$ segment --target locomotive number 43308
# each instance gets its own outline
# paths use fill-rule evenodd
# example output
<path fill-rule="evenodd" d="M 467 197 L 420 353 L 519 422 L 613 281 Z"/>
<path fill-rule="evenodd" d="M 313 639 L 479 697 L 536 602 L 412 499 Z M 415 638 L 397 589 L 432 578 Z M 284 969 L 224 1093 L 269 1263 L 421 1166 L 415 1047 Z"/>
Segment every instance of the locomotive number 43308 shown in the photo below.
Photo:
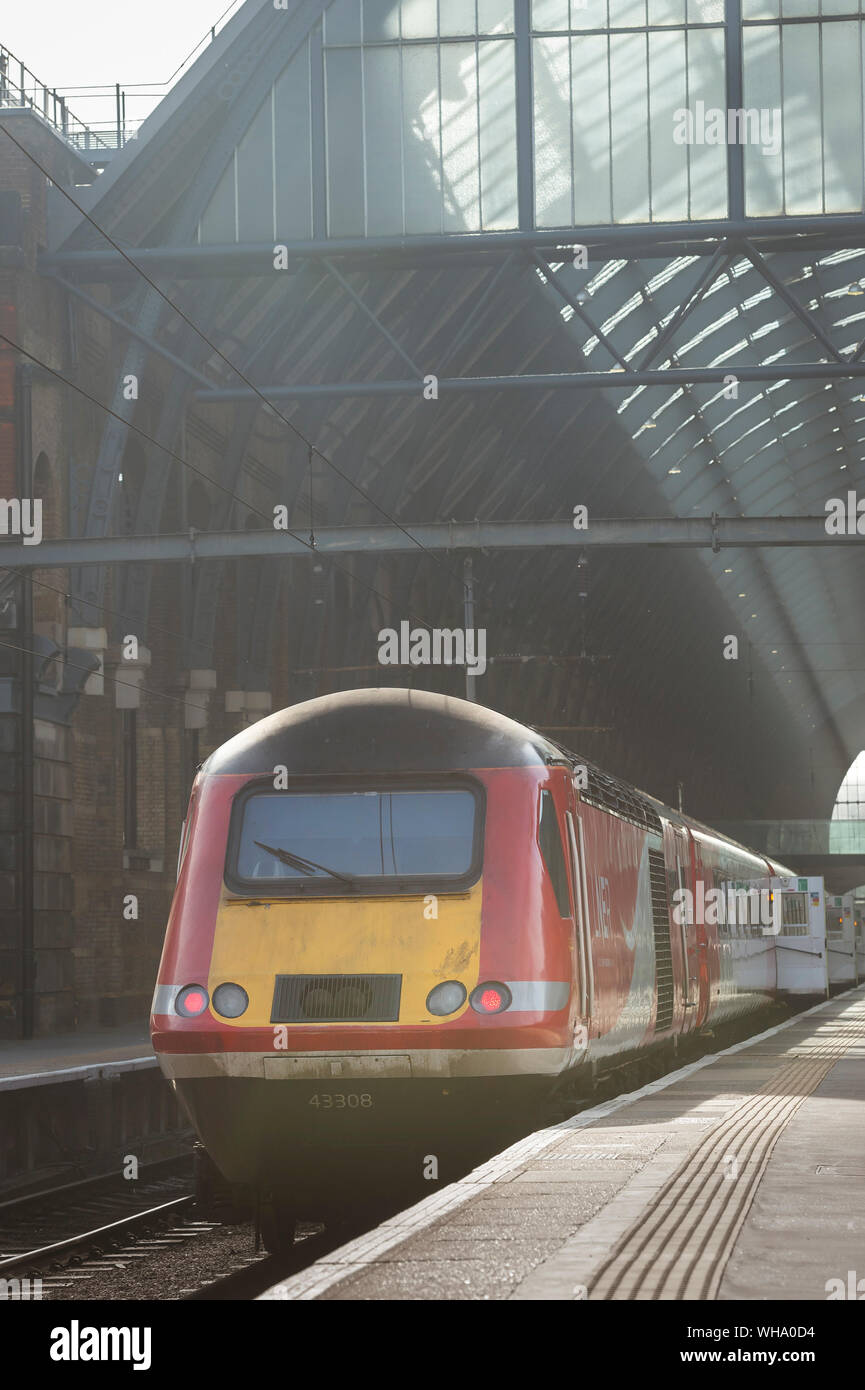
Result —
<path fill-rule="evenodd" d="M 313 1095 L 307 1104 L 316 1108 L 329 1109 L 344 1109 L 371 1108 L 373 1104 L 373 1097 L 368 1093 L 336 1093 L 320 1092 Z"/>

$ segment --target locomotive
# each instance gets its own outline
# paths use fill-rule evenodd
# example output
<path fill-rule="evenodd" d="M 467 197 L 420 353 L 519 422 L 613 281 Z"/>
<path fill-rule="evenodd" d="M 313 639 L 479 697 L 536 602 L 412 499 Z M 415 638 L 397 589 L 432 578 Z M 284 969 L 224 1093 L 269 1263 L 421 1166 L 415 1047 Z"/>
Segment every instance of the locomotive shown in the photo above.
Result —
<path fill-rule="evenodd" d="M 347 691 L 297 704 L 250 726 L 214 752 L 197 772 L 182 833 L 178 876 L 152 1008 L 152 1046 L 223 1180 L 262 1199 L 268 1245 L 278 1244 L 298 1216 L 318 1213 L 356 1191 L 362 1169 L 386 1184 L 398 1151 L 420 1164 L 446 1135 L 526 1105 L 570 1076 L 586 1075 L 756 1011 L 777 994 L 774 954 L 761 922 L 679 920 L 671 905 L 677 891 L 763 880 L 790 873 L 572 754 L 534 729 L 473 703 L 429 692 L 390 688 Z"/>

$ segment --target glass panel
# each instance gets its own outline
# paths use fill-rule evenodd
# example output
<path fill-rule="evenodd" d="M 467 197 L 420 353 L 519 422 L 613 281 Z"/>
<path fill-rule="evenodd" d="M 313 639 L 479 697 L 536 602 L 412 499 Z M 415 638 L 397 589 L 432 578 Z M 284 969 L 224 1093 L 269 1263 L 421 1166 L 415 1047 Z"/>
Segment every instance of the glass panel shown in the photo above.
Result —
<path fill-rule="evenodd" d="M 363 148 L 361 51 L 357 49 L 334 49 L 326 52 L 326 99 L 328 198 L 328 227 L 330 236 L 363 235 L 364 229 Z"/>
<path fill-rule="evenodd" d="M 363 34 L 364 42 L 384 41 L 398 39 L 400 35 L 400 0 L 363 0 Z"/>
<path fill-rule="evenodd" d="M 694 140 L 688 149 L 690 185 L 690 217 L 695 218 L 722 217 L 727 213 L 727 142 L 716 144 L 705 143 L 709 130 L 708 113 L 715 113 L 716 121 L 720 121 L 721 138 L 726 134 L 726 110 L 724 48 L 724 34 L 722 30 L 689 30 L 687 41 L 689 97 L 688 106 L 694 117 Z"/>
<path fill-rule="evenodd" d="M 325 12 L 324 43 L 332 44 L 359 43 L 361 38 L 361 9 L 360 0 L 332 0 Z"/>
<path fill-rule="evenodd" d="M 815 25 L 782 26 L 784 170 L 784 189 L 785 211 L 792 214 L 817 213 L 823 211 L 822 160 L 822 132 L 819 61 L 819 26 Z"/>
<path fill-rule="evenodd" d="M 367 49 L 364 54 L 365 121 L 367 173 L 367 235 L 398 235 L 404 231 L 402 185 L 402 147 L 400 125 L 394 118 L 399 109 L 400 93 L 400 53 L 397 47 Z"/>
<path fill-rule="evenodd" d="M 610 23 L 610 7 L 607 0 L 571 0 L 570 10 L 571 16 L 571 31 L 608 29 Z M 640 7 L 644 6 L 644 0 L 633 0 Z M 632 0 L 619 0 L 619 4 L 623 3 L 630 4 Z M 645 21 L 641 18 L 634 23 L 642 23 Z"/>
<path fill-rule="evenodd" d="M 724 0 L 687 0 L 687 19 L 690 24 L 711 24 L 724 22 Z"/>
<path fill-rule="evenodd" d="M 312 236 L 312 200 L 309 86 L 309 61 L 308 44 L 304 44 L 277 81 L 274 90 L 275 173 L 276 177 L 276 239 L 303 239 Z"/>
<path fill-rule="evenodd" d="M 515 228 L 518 223 L 516 136 L 515 62 L 514 43 L 509 40 L 480 43 L 478 50 L 479 74 L 481 223 L 483 230 Z"/>
<path fill-rule="evenodd" d="M 647 47 L 645 35 L 611 35 L 610 46 L 611 133 L 613 181 L 613 216 L 616 221 L 647 221 L 649 217 L 649 172 L 647 69 Z"/>
<path fill-rule="evenodd" d="M 610 115 L 608 95 L 608 38 L 602 35 L 591 35 L 569 40 L 573 81 L 573 100 L 572 117 L 574 214 L 561 220 L 557 225 L 567 225 L 571 222 L 604 223 L 612 219 L 610 164 Z"/>
<path fill-rule="evenodd" d="M 821 11 L 823 15 L 844 14 L 855 14 L 861 12 L 861 0 L 857 4 L 857 0 L 822 0 L 822 7 Z"/>
<path fill-rule="evenodd" d="M 201 220 L 200 229 L 201 242 L 207 244 L 220 244 L 236 242 L 236 232 L 235 215 L 236 210 L 235 189 L 235 156 L 233 153 L 227 168 L 221 179 Z"/>
<path fill-rule="evenodd" d="M 445 231 L 480 230 L 480 201 L 477 94 L 477 74 L 474 43 L 452 43 L 441 46 L 439 57 L 441 74 L 441 128 L 443 175 L 443 227 Z"/>
<path fill-rule="evenodd" d="M 405 229 L 407 233 L 437 232 L 441 230 L 441 171 L 437 50 L 435 45 L 410 46 L 402 50 L 403 97 L 403 133 L 405 204 Z"/>
<path fill-rule="evenodd" d="M 541 791 L 541 807 L 538 840 L 546 868 L 553 887 L 560 916 L 565 919 L 571 915 L 568 878 L 560 828 L 552 795 L 547 791 Z"/>
<path fill-rule="evenodd" d="M 440 0 L 439 17 L 440 33 L 446 37 L 472 35 L 476 32 L 476 9 L 474 0 Z"/>
<path fill-rule="evenodd" d="M 782 0 L 781 11 L 783 17 L 810 16 L 816 16 L 819 12 L 820 0 Z"/>
<path fill-rule="evenodd" d="M 743 19 L 758 19 L 777 18 L 780 12 L 780 0 L 743 0 L 742 7 Z"/>
<path fill-rule="evenodd" d="M 832 213 L 859 210 L 863 204 L 863 141 L 861 119 L 861 79 L 859 61 L 859 35 L 861 26 L 857 23 L 836 22 L 822 25 L 823 106 L 823 151 L 825 194 L 825 212 Z"/>
<path fill-rule="evenodd" d="M 746 108 L 759 108 L 762 104 L 771 111 L 781 107 L 781 72 L 779 32 L 778 25 L 756 28 L 746 28 L 743 32 L 744 70 L 744 102 Z M 764 154 L 761 149 L 745 148 L 745 191 L 746 211 L 749 216 L 779 215 L 783 210 L 783 154 Z"/>
<path fill-rule="evenodd" d="M 514 33 L 514 7 L 513 0 L 477 0 L 478 18 L 478 34 L 507 33 Z"/>
<path fill-rule="evenodd" d="M 655 26 L 673 24 L 681 24 L 685 23 L 686 11 L 685 0 L 648 0 L 648 23 Z"/>
<path fill-rule="evenodd" d="M 685 33 L 680 31 L 649 33 L 650 112 L 649 125 L 651 153 L 651 220 L 679 220 L 688 218 L 688 145 L 676 143 L 673 137 L 677 113 L 687 108 L 687 87 L 685 65 Z"/>
<path fill-rule="evenodd" d="M 402 0 L 402 35 L 403 39 L 436 38 L 438 31 L 437 0 Z M 465 8 L 474 11 L 474 0 L 465 0 Z"/>
<path fill-rule="evenodd" d="M 532 27 L 534 31 L 567 31 L 569 27 L 569 9 L 568 0 L 532 0 Z"/>
<path fill-rule="evenodd" d="M 327 869 L 352 878 L 412 876 L 461 876 L 472 867 L 476 801 L 469 790 L 435 790 L 421 791 L 378 791 L 335 793 L 271 793 L 252 796 L 245 804 L 236 864 L 237 876 L 244 880 L 339 881 Z M 292 867 L 270 851 L 279 849 L 306 862 Z"/>
<path fill-rule="evenodd" d="M 273 120 L 272 95 L 270 93 L 239 144 L 237 162 L 238 218 L 238 237 L 241 242 L 272 242 L 274 235 L 273 134 L 272 126 Z"/>
<path fill-rule="evenodd" d="M 645 27 L 646 21 L 646 0 L 609 0 L 609 28 L 626 27 Z M 593 7 L 595 0 L 589 0 L 589 9 Z"/>
<path fill-rule="evenodd" d="M 544 227 L 570 225 L 572 221 L 572 179 L 570 145 L 571 140 L 570 61 L 571 39 L 550 37 L 533 40 L 534 142 L 535 217 L 537 225 Z M 597 40 L 580 40 L 581 50 L 585 44 Z M 604 69 L 606 65 L 606 41 L 604 41 Z"/>
<path fill-rule="evenodd" d="M 782 892 L 781 896 L 782 910 L 781 916 L 782 926 L 787 927 L 808 923 L 808 911 L 806 903 L 806 894 L 797 892 Z"/>

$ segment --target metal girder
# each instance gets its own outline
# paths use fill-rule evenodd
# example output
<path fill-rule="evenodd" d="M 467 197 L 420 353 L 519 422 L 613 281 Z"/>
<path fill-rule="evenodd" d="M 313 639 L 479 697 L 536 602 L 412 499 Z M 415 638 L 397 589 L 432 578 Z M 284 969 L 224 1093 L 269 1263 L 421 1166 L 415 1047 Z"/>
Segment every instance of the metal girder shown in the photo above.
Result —
<path fill-rule="evenodd" d="M 554 257 L 557 250 L 585 245 L 590 260 L 606 260 L 619 253 L 638 258 L 687 254 L 713 254 L 719 241 L 742 243 L 748 239 L 763 250 L 790 249 L 792 237 L 803 248 L 842 244 L 865 247 L 865 219 L 861 214 L 749 218 L 554 228 L 546 230 L 432 234 L 370 238 L 360 237 L 285 241 L 288 262 L 304 259 L 350 257 L 359 260 L 396 253 L 408 263 L 432 253 L 446 256 L 507 254 L 517 248 L 543 250 Z M 286 271 L 275 272 L 273 243 L 230 243 L 222 245 L 193 244 L 135 248 L 133 259 L 148 269 L 172 272 L 180 277 L 213 274 L 217 264 L 221 275 L 285 275 Z M 109 250 L 61 250 L 42 256 L 39 263 L 43 272 L 74 271 L 80 279 L 95 281 L 116 273 L 126 278 L 135 273 L 119 253 Z"/>
<path fill-rule="evenodd" d="M 838 363 L 834 362 L 786 363 L 782 361 L 769 364 L 726 364 L 716 367 L 682 367 L 636 371 L 581 372 L 445 378 L 438 379 L 437 393 L 488 392 L 527 389 L 631 390 L 638 386 L 662 386 L 674 389 L 683 385 L 700 383 L 724 385 L 730 381 L 763 383 L 791 380 L 833 380 L 865 377 L 865 362 Z M 271 400 L 331 397 L 364 397 L 421 396 L 425 386 L 421 380 L 391 380 L 387 381 L 284 385 L 270 384 L 260 387 L 261 394 Z M 254 400 L 257 394 L 248 387 L 195 391 L 196 398 L 210 403 Z"/>
<path fill-rule="evenodd" d="M 314 549 L 301 537 L 283 530 L 192 532 L 188 534 L 52 540 L 33 546 L 4 543 L 0 549 L 4 564 L 27 569 L 62 567 L 86 564 L 186 561 L 275 556 L 419 553 L 419 542 L 426 550 L 437 551 L 653 546 L 692 548 L 807 546 L 855 547 L 865 543 L 865 536 L 827 535 L 824 516 L 762 517 L 717 517 L 592 519 L 586 529 L 576 530 L 570 520 L 407 523 L 408 534 L 395 525 L 339 526 L 316 529 Z"/>
<path fill-rule="evenodd" d="M 112 310 L 109 306 L 102 304 L 77 286 L 59 275 L 52 276 L 58 285 L 81 301 L 95 312 L 127 333 L 130 337 L 150 350 L 204 388 L 215 389 L 215 383 L 206 375 L 168 350 L 154 338 L 146 334 Z"/>

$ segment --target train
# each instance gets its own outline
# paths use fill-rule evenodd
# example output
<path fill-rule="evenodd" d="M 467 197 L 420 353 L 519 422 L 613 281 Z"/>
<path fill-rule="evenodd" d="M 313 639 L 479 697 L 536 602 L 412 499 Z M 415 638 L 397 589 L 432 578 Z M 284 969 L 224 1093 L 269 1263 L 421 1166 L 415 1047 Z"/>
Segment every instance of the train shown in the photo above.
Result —
<path fill-rule="evenodd" d="M 789 869 L 724 837 L 574 754 L 541 732 L 476 703 L 422 690 L 390 688 L 345 691 L 300 703 L 254 723 L 211 754 L 196 773 L 181 838 L 177 879 L 152 1006 L 153 1050 L 187 1112 L 215 1173 L 235 1191 L 256 1192 L 268 1245 L 277 1249 L 297 1220 L 351 1198 L 370 1170 L 386 1185 L 398 1152 L 424 1165 L 464 1126 L 482 1127 L 494 1112 L 517 1111 L 572 1077 L 586 1077 L 757 1012 L 780 994 L 774 936 L 758 909 L 771 884 L 796 883 Z M 746 903 L 738 914 L 704 906 L 733 893 Z M 803 922 L 792 893 L 790 922 Z"/>

